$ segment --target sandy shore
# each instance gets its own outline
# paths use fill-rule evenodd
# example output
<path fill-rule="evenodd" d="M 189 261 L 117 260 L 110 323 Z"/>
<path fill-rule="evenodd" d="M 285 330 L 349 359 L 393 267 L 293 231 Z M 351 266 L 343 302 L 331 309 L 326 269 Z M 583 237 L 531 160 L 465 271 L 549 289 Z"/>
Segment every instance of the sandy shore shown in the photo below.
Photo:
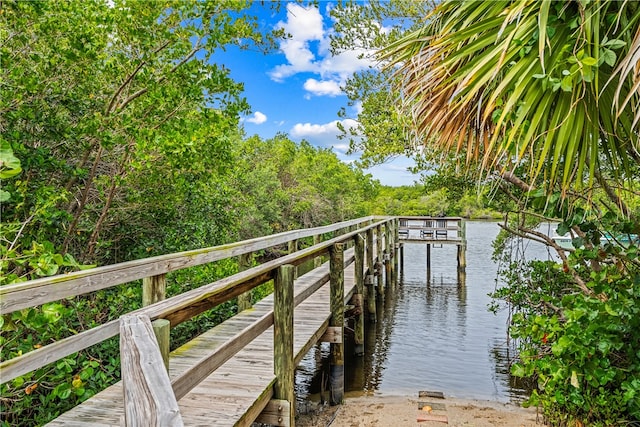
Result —
<path fill-rule="evenodd" d="M 526 409 L 510 404 L 504 404 L 496 402 L 450 398 L 440 399 L 427 397 L 389 396 L 361 396 L 359 397 L 347 397 L 343 405 L 333 407 L 323 406 L 296 420 L 296 425 L 300 427 L 332 427 L 415 426 L 429 427 L 434 426 L 458 426 L 481 427 L 495 426 L 516 427 L 532 427 L 541 425 L 536 423 L 536 412 L 534 408 Z"/>

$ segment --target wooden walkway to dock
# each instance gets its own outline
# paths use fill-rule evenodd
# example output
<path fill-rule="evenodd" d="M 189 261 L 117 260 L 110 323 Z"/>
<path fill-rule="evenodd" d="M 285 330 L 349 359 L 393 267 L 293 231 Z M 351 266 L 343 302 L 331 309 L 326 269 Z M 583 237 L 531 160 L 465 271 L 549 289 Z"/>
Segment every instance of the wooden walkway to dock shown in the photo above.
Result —
<path fill-rule="evenodd" d="M 219 368 L 178 402 L 183 421 L 185 426 L 220 426 L 249 425 L 260 415 L 272 396 L 272 388 L 275 381 L 273 358 L 273 326 L 263 333 Z M 313 295 L 299 304 L 294 311 L 294 345 L 295 363 L 297 364 L 326 331 L 331 313 L 329 303 L 329 266 L 326 262 L 322 267 L 315 269 L 295 280 L 295 298 L 299 299 L 319 284 L 323 284 Z M 262 300 L 253 307 L 240 313 L 172 352 L 170 359 L 170 378 L 177 377 L 213 351 L 217 347 L 273 310 L 273 294 Z M 47 426 L 75 426 L 80 427 L 121 426 L 124 415 L 122 383 L 118 383 L 98 394 L 88 401 L 67 412 L 52 422 Z M 345 301 L 349 301 L 355 290 L 354 267 L 350 265 L 345 271 Z M 345 260 L 353 261 L 353 250 L 345 251 Z"/>
<path fill-rule="evenodd" d="M 121 382 L 104 390 L 50 422 L 49 426 L 249 426 L 255 421 L 277 426 L 295 426 L 294 370 L 306 353 L 319 341 L 330 342 L 330 402 L 340 404 L 344 395 L 344 329 L 347 304 L 352 308 L 355 351 L 360 356 L 364 351 L 364 319 L 376 322 L 376 299 L 397 282 L 402 248 L 399 217 L 365 217 L 321 227 L 291 231 L 231 244 L 133 261 L 0 287 L 0 308 L 5 314 L 72 297 L 81 297 L 142 279 L 142 308 L 126 313 L 115 319 L 8 360 L 0 360 L 0 378 L 4 383 L 51 364 L 113 337 L 120 335 Z M 249 292 L 270 280 L 274 281 L 274 293 L 169 353 L 169 329 L 234 298 L 245 301 Z M 231 258 L 238 259 L 239 273 L 165 299 L 166 274 Z M 285 246 L 288 254 L 252 267 L 250 261 L 256 252 Z M 294 270 L 307 261 L 313 261 L 315 268 L 293 281 Z"/>

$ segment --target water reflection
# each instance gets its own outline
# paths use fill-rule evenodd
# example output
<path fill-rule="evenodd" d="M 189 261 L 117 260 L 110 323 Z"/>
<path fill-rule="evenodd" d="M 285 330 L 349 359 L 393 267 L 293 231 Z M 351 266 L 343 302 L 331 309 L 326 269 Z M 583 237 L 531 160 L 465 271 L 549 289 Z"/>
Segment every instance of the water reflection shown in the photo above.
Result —
<path fill-rule="evenodd" d="M 431 249 L 431 268 L 428 277 L 426 267 L 426 244 L 405 244 L 405 266 L 401 279 L 394 292 L 388 291 L 378 302 L 378 322 L 365 325 L 365 357 L 350 357 L 346 362 L 346 392 L 414 395 L 420 390 L 440 391 L 450 396 L 504 401 L 521 400 L 526 394 L 526 386 L 515 381 L 509 374 L 509 368 L 514 352 L 506 336 L 507 312 L 495 315 L 486 309 L 490 301 L 488 294 L 495 289 L 497 267 L 491 260 L 491 243 L 499 231 L 496 223 L 471 222 L 467 224 L 467 270 L 458 275 L 455 244 Z M 303 362 L 305 373 L 298 372 L 297 381 L 308 383 L 308 388 L 300 387 L 300 398 L 319 398 L 322 381 L 314 378 L 327 376 L 321 372 L 327 367 L 328 346 L 319 345 Z M 534 248 L 532 256 L 546 257 L 546 248 Z M 348 356 L 354 353 L 348 341 L 344 352 Z M 310 375 L 314 380 L 305 380 L 303 375 Z"/>

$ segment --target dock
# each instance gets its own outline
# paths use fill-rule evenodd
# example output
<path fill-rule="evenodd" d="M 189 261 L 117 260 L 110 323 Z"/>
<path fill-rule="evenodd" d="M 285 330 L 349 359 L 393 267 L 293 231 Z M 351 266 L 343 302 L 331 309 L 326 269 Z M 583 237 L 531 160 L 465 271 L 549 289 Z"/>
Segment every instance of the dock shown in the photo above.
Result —
<path fill-rule="evenodd" d="M 332 405 L 341 404 L 344 398 L 345 352 L 345 323 L 352 327 L 355 356 L 364 354 L 364 323 L 377 320 L 376 301 L 395 289 L 400 277 L 403 244 L 408 242 L 465 244 L 459 225 L 426 227 L 426 217 L 375 217 L 371 216 L 315 228 L 296 230 L 214 247 L 132 261 L 0 287 L 0 308 L 4 314 L 72 297 L 84 297 L 94 292 L 142 280 L 142 308 L 124 313 L 120 317 L 0 363 L 0 375 L 3 383 L 49 365 L 118 335 L 120 340 L 121 380 L 49 422 L 48 426 L 249 426 L 255 422 L 278 426 L 295 426 L 294 372 L 298 363 L 313 346 L 320 342 L 330 342 L 329 400 Z M 240 272 L 172 297 L 166 298 L 167 273 L 198 266 L 230 258 L 237 260 Z M 170 329 L 231 299 L 238 302 L 238 313 L 169 353 Z M 274 292 L 251 307 L 250 295 L 255 288 L 269 282 L 273 283 Z M 255 254 L 272 247 L 284 255 L 252 267 Z M 314 265 L 310 271 L 297 277 L 298 271 L 304 263 Z M 433 235 L 421 233 L 433 228 Z"/>

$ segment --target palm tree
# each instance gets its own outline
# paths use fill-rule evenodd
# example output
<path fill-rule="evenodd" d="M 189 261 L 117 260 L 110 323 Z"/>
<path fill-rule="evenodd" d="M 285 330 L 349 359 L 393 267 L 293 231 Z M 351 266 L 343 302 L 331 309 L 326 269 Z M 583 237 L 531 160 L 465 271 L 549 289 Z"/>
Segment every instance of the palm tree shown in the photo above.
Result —
<path fill-rule="evenodd" d="M 479 160 L 485 171 L 500 171 L 507 177 L 517 167 L 528 166 L 519 178 L 530 185 L 540 177 L 547 189 L 559 184 L 561 189 L 591 187 L 595 180 L 606 186 L 607 177 L 622 181 L 633 180 L 640 162 L 640 3 L 632 1 L 567 1 L 557 2 L 533 0 L 473 1 L 453 0 L 441 2 L 426 19 L 424 27 L 409 34 L 383 51 L 381 57 L 397 68 L 404 104 L 413 116 L 413 127 L 418 144 L 430 144 L 444 152 L 466 152 L 468 160 Z"/>

